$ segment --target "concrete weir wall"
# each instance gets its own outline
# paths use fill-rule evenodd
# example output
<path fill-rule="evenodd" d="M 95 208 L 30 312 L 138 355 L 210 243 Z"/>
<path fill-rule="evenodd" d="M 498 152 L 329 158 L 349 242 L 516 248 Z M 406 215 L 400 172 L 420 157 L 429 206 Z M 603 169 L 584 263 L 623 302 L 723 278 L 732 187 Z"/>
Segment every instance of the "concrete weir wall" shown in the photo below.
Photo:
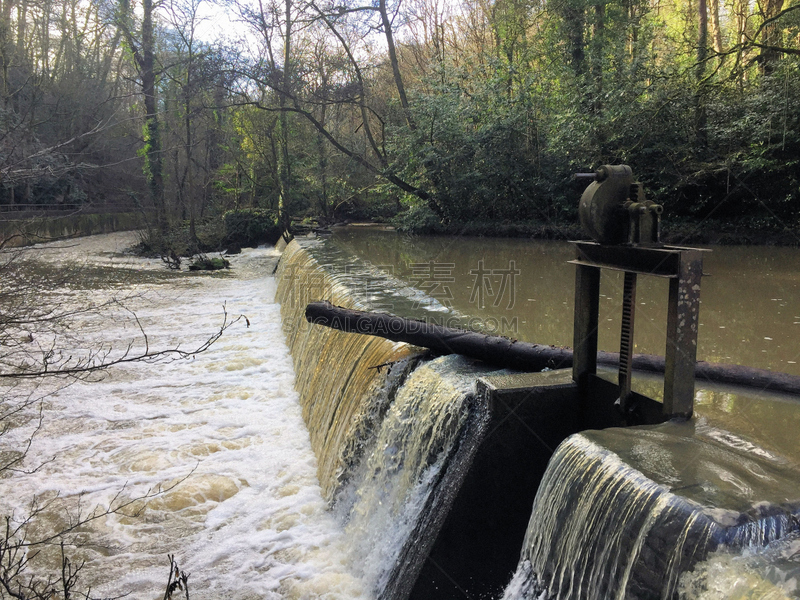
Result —
<path fill-rule="evenodd" d="M 141 227 L 142 219 L 141 215 L 133 213 L 85 214 L 78 213 L 65 216 L 41 217 L 30 218 L 19 220 L 0 220 L 0 247 L 17 247 L 69 237 L 90 235 L 137 229 Z"/>
<path fill-rule="evenodd" d="M 473 458 L 436 542 L 411 594 L 411 598 L 465 598 L 499 598 L 517 566 L 533 501 L 552 454 L 562 441 L 579 429 L 577 392 L 568 369 L 539 373 L 494 373 L 478 379 L 478 395 L 487 415 L 487 425 L 482 429 Z"/>
<path fill-rule="evenodd" d="M 797 530 L 800 523 L 800 473 L 781 456 L 761 451 L 757 445 L 748 445 L 734 432 L 715 431 L 702 422 L 672 422 L 636 427 L 620 427 L 613 406 L 614 386 L 598 386 L 592 399 L 595 409 L 587 414 L 568 369 L 541 373 L 491 374 L 479 379 L 479 396 L 489 415 L 472 462 L 442 529 L 412 593 L 411 598 L 501 598 L 505 600 L 602 600 L 616 598 L 651 600 L 678 598 L 679 579 L 715 551 L 739 552 L 762 547 Z"/>
<path fill-rule="evenodd" d="M 642 405 L 646 426 L 624 427 L 614 407 L 617 386 L 598 378 L 591 398 L 580 398 L 570 370 L 527 373 L 499 370 L 459 357 L 430 358 L 412 347 L 329 330 L 287 328 L 307 419 L 323 470 L 320 475 L 333 506 L 343 514 L 365 566 L 365 575 L 380 600 L 481 598 L 534 599 L 676 598 L 679 578 L 716 549 L 760 546 L 797 529 L 800 512 L 799 472 L 784 461 L 736 442 L 698 421 L 659 423 L 659 404 Z M 280 293 L 286 318 L 301 319 L 302 307 L 289 299 L 329 300 L 358 305 L 362 301 L 340 281 L 325 288 L 320 278 L 337 279 L 313 258 L 313 250 L 292 244 L 282 262 Z M 310 289 L 290 289 L 303 285 L 326 290 L 337 298 L 310 297 Z M 382 371 L 369 367 L 397 360 Z M 297 277 L 304 269 L 315 276 Z M 369 350 L 377 342 L 381 352 Z"/>

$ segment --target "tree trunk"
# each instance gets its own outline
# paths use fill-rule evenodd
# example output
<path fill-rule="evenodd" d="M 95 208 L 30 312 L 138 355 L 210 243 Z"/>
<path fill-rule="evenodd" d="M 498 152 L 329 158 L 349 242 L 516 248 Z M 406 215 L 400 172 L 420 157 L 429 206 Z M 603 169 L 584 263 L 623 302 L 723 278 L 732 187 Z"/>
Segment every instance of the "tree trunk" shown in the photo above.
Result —
<path fill-rule="evenodd" d="M 522 370 L 538 371 L 544 368 L 559 368 L 571 365 L 572 352 L 566 349 L 520 342 L 503 337 L 487 335 L 393 316 L 388 314 L 357 311 L 338 307 L 326 302 L 314 302 L 306 307 L 306 319 L 313 324 L 323 325 L 348 332 L 376 335 L 394 341 L 404 342 L 429 348 L 440 354 L 460 354 L 482 360 L 490 364 Z"/>
<path fill-rule="evenodd" d="M 585 68 L 585 43 L 584 39 L 585 17 L 584 9 L 582 7 L 573 5 L 573 0 L 568 0 L 562 10 L 562 16 L 570 59 L 569 58 L 572 69 L 579 81 L 582 80 L 582 76 Z"/>
<path fill-rule="evenodd" d="M 602 98 L 604 91 L 603 79 L 604 69 L 605 4 L 599 3 L 594 6 L 594 18 L 591 48 L 592 55 L 591 60 L 591 73 L 592 83 L 589 87 L 592 91 L 590 110 L 594 117 L 593 142 L 597 149 L 597 164 L 604 164 L 606 160 L 606 125 L 603 116 L 603 103 Z"/>
<path fill-rule="evenodd" d="M 14 4 L 14 0 L 5 0 L 0 3 L 0 76 L 2 79 L 0 93 L 2 93 L 3 103 L 3 108 L 8 110 L 10 95 L 10 87 L 8 79 L 9 75 L 9 67 L 12 62 L 12 57 L 14 45 L 12 39 L 12 33 L 11 12 Z"/>
<path fill-rule="evenodd" d="M 330 205 L 328 195 L 328 184 L 327 180 L 328 172 L 328 160 L 327 145 L 325 140 L 321 133 L 317 131 L 316 136 L 316 140 L 318 159 L 318 167 L 320 175 L 320 207 L 323 214 L 326 218 L 330 218 Z M 326 128 L 327 110 L 327 103 L 323 102 L 320 108 L 320 123 Z M 327 74 L 322 74 L 322 81 L 323 90 L 327 90 Z"/>
<path fill-rule="evenodd" d="M 284 230 L 288 229 L 290 219 L 289 215 L 291 190 L 291 173 L 289 147 L 289 115 L 286 109 L 291 82 L 291 52 L 292 0 L 285 0 L 285 26 L 283 56 L 284 56 L 282 89 L 279 95 L 279 105 L 281 109 L 279 116 L 280 135 L 279 176 L 279 203 L 278 208 L 280 224 Z"/>
<path fill-rule="evenodd" d="M 704 150 L 708 146 L 707 129 L 707 118 L 705 92 L 705 78 L 707 66 L 708 21 L 707 0 L 698 0 L 698 42 L 696 59 L 697 61 L 695 73 L 696 77 L 695 110 L 695 130 L 698 149 Z"/>
<path fill-rule="evenodd" d="M 720 18 L 720 0 L 710 0 L 710 22 L 713 50 L 719 55 L 723 52 L 722 36 Z"/>
<path fill-rule="evenodd" d="M 401 105 L 403 109 L 407 123 L 410 129 L 415 130 L 415 123 L 410 113 L 408 101 L 399 65 L 393 34 L 391 21 L 389 18 L 386 0 L 379 0 L 379 10 L 386 40 L 388 48 L 388 52 L 393 74 L 395 85 L 397 89 Z"/>
<path fill-rule="evenodd" d="M 572 349 L 522 342 L 499 336 L 492 336 L 379 313 L 360 311 L 338 307 L 326 302 L 311 302 L 306 309 L 306 319 L 312 324 L 330 327 L 341 331 L 371 335 L 428 348 L 439 354 L 460 354 L 503 368 L 509 368 L 525 371 L 538 371 L 544 368 L 567 368 L 572 366 Z M 800 394 L 800 377 L 746 366 L 697 361 L 695 373 L 696 379 L 710 383 L 746 386 L 776 392 Z M 633 370 L 656 373 L 665 373 L 665 358 L 660 356 L 638 354 L 632 357 Z M 598 352 L 597 364 L 614 367 L 619 365 L 619 353 Z"/>
<path fill-rule="evenodd" d="M 775 65 L 779 59 L 781 53 L 776 47 L 780 46 L 782 41 L 781 28 L 780 24 L 776 22 L 772 22 L 764 26 L 762 33 L 762 42 L 764 46 L 761 50 L 759 58 L 760 67 L 763 74 L 768 75 L 774 71 Z M 783 7 L 783 0 L 765 0 L 762 11 L 762 16 L 764 20 L 772 19 L 780 13 Z"/>
<path fill-rule="evenodd" d="M 167 230 L 168 224 L 164 194 L 162 145 L 155 84 L 155 48 L 153 16 L 153 0 L 143 0 L 142 41 L 141 61 L 140 65 L 145 112 L 145 170 L 157 216 L 157 225 L 162 232 Z"/>

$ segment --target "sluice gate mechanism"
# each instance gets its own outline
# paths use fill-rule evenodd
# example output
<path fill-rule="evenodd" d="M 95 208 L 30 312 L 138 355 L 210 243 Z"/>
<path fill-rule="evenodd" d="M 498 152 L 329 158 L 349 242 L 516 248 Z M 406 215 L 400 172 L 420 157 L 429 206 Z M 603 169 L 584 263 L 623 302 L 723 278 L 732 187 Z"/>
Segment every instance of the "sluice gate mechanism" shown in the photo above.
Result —
<path fill-rule="evenodd" d="M 572 262 L 576 267 L 573 376 L 586 402 L 591 397 L 597 366 L 597 340 L 601 269 L 624 271 L 624 279 L 617 407 L 633 425 L 653 421 L 653 414 L 634 414 L 648 411 L 651 403 L 631 390 L 634 329 L 637 279 L 640 274 L 669 278 L 669 301 L 666 327 L 667 338 L 663 412 L 664 419 L 691 417 L 693 410 L 703 250 L 668 246 L 660 244 L 660 226 L 662 207 L 645 199 L 641 184 L 634 181 L 630 167 L 606 165 L 597 170 L 591 183 L 581 197 L 579 211 L 582 228 L 595 242 L 573 242 L 578 256 Z"/>

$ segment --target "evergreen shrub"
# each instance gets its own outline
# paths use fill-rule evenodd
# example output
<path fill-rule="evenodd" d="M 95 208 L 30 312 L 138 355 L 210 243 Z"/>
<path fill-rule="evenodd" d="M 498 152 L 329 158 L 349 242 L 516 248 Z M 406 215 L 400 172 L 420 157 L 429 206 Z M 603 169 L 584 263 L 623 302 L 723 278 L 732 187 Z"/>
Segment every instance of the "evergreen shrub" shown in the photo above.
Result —
<path fill-rule="evenodd" d="M 225 243 L 230 246 L 255 247 L 261 244 L 267 244 L 272 245 L 276 243 L 282 234 L 275 211 L 255 208 L 229 210 L 223 214 L 223 220 L 225 231 Z"/>

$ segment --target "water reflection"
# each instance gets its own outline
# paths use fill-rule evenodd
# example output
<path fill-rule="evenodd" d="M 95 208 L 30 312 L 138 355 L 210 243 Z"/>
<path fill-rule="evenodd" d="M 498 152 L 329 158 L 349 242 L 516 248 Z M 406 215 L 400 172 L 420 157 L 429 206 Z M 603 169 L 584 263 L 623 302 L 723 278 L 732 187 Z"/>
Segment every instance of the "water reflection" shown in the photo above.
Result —
<path fill-rule="evenodd" d="M 457 237 L 411 237 L 372 228 L 345 228 L 334 231 L 333 242 L 463 314 L 510 324 L 509 330 L 500 332 L 530 342 L 572 346 L 574 268 L 564 263 L 573 258 L 573 250 L 567 242 L 535 240 Z M 800 249 L 757 247 L 716 247 L 705 258 L 702 297 L 698 359 L 752 366 L 800 375 L 800 346 L 797 341 L 800 330 Z M 663 354 L 666 341 L 667 280 L 655 277 L 640 277 L 637 293 L 635 352 Z M 601 282 L 599 346 L 601 350 L 618 351 L 623 277 L 620 273 L 604 272 Z"/>

